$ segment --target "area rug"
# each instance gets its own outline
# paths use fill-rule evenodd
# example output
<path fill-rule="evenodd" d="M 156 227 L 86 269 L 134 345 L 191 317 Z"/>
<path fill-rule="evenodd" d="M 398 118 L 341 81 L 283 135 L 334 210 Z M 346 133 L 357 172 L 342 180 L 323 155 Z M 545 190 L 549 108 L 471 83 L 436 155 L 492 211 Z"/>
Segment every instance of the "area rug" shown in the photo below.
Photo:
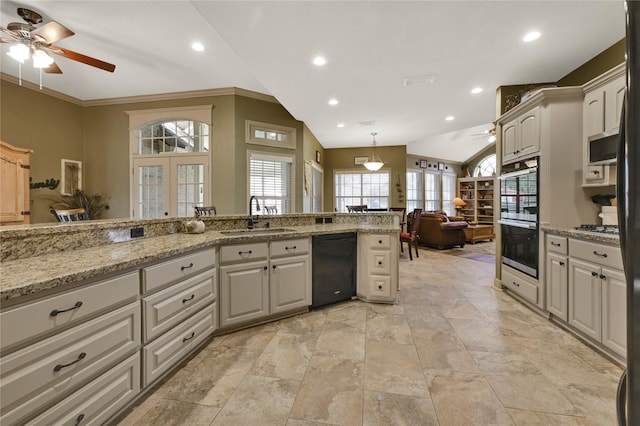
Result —
<path fill-rule="evenodd" d="M 495 258 L 496 248 L 495 241 L 487 241 L 485 242 L 478 242 L 475 244 L 465 244 L 463 248 L 457 247 L 441 250 L 422 246 L 419 249 L 438 252 L 444 254 L 466 258 L 487 263 L 495 263 Z"/>

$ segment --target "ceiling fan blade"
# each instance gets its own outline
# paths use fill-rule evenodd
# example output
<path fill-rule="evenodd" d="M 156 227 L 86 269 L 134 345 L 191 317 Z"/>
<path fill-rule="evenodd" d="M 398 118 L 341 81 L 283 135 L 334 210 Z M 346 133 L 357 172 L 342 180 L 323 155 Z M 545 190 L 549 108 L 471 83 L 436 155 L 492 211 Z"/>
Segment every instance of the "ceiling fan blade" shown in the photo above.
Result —
<path fill-rule="evenodd" d="M 3 42 L 14 42 L 19 40 L 20 39 L 19 34 L 15 31 L 8 29 L 4 27 L 0 26 L 0 30 L 13 38 L 15 39 L 11 41 L 4 41 L 8 39 L 3 39 L 2 38 Z"/>
<path fill-rule="evenodd" d="M 62 74 L 62 71 L 55 62 L 52 62 L 48 67 L 44 68 L 43 67 L 43 71 L 46 73 L 53 74 Z"/>
<path fill-rule="evenodd" d="M 2 37 L 0 37 L 0 43 L 14 43 L 18 42 L 16 40 Z"/>
<path fill-rule="evenodd" d="M 113 72 L 115 69 L 115 65 L 90 57 L 71 50 L 55 46 L 50 46 L 48 47 L 51 52 L 72 60 L 76 61 L 92 66 L 102 69 L 109 72 Z"/>
<path fill-rule="evenodd" d="M 33 37 L 35 35 L 43 38 L 46 44 L 51 44 L 75 34 L 74 32 L 62 25 L 54 21 L 52 21 L 44 25 L 31 31 L 30 33 Z"/>

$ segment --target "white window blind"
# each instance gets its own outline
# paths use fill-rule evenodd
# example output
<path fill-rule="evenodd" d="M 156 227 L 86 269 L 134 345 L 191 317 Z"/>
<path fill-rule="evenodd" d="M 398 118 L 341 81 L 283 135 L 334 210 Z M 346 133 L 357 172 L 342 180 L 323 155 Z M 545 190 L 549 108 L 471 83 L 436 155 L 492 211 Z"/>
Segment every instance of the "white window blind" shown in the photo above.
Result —
<path fill-rule="evenodd" d="M 456 175 L 453 174 L 443 173 L 442 178 L 442 203 L 443 209 L 447 214 L 449 216 L 455 216 L 455 206 L 450 202 L 455 198 L 456 194 Z"/>
<path fill-rule="evenodd" d="M 335 172 L 335 200 L 337 211 L 342 212 L 347 212 L 346 205 L 366 205 L 370 208 L 389 208 L 389 172 Z"/>
<path fill-rule="evenodd" d="M 312 173 L 311 196 L 311 212 L 323 212 L 322 203 L 323 177 L 323 172 L 313 167 L 312 168 Z"/>
<path fill-rule="evenodd" d="M 292 213 L 292 209 L 293 201 L 292 197 L 293 165 L 293 158 L 286 156 L 269 155 L 256 153 L 250 153 L 249 162 L 249 187 L 250 195 L 255 195 L 258 199 L 261 206 L 275 207 L 277 212 L 281 214 L 287 214 Z M 261 208 L 258 214 L 265 214 L 265 209 Z"/>
<path fill-rule="evenodd" d="M 440 210 L 440 173 L 425 172 L 424 180 L 425 184 L 424 192 L 425 196 L 425 205 L 424 210 L 429 211 Z"/>
<path fill-rule="evenodd" d="M 416 208 L 423 208 L 421 193 L 422 181 L 423 176 L 423 172 L 421 171 L 407 171 L 406 177 L 407 193 L 406 211 L 408 212 L 412 211 Z"/>

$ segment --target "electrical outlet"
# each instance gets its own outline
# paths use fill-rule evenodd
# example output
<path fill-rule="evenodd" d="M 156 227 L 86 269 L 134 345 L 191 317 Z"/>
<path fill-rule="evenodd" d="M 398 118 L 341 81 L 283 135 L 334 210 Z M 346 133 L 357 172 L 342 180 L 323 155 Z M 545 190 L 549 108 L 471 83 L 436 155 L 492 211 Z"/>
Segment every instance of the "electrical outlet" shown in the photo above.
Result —
<path fill-rule="evenodd" d="M 323 222 L 323 218 L 321 217 L 316 217 L 315 220 L 315 224 L 322 224 Z"/>
<path fill-rule="evenodd" d="M 144 235 L 144 228 L 142 227 L 139 227 L 135 228 L 131 228 L 130 233 L 131 238 L 143 237 Z"/>
<path fill-rule="evenodd" d="M 331 217 L 325 217 L 324 219 L 324 223 L 327 224 L 331 224 L 333 222 L 333 218 Z"/>

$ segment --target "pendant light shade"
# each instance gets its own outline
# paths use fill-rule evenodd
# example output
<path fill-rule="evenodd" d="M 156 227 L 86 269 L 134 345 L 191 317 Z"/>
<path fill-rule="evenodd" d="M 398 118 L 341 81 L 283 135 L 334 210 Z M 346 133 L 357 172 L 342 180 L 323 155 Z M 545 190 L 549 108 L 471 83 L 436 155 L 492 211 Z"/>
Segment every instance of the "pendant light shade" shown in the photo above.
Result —
<path fill-rule="evenodd" d="M 381 158 L 377 155 L 376 148 L 376 143 L 375 136 L 378 134 L 374 132 L 371 134 L 373 138 L 373 151 L 368 161 L 364 165 L 368 170 L 373 171 L 378 171 L 383 167 L 384 163 Z"/>

